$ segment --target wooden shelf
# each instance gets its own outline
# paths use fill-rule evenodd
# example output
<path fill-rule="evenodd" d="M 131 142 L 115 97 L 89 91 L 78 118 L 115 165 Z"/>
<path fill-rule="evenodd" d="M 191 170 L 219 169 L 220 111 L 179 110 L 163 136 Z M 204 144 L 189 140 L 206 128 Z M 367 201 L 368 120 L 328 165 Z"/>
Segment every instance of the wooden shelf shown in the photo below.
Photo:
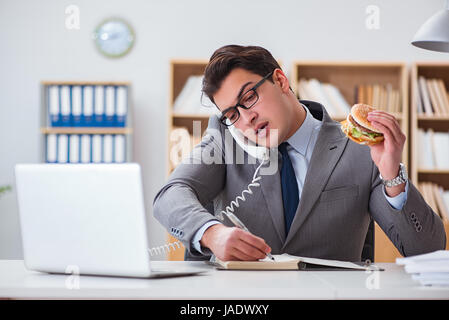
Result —
<path fill-rule="evenodd" d="M 418 78 L 422 76 L 427 79 L 434 78 L 442 79 L 447 90 L 449 87 L 449 63 L 445 61 L 441 62 L 417 62 L 412 64 L 411 69 L 411 91 L 410 96 L 412 97 L 410 107 L 411 109 L 410 115 L 411 141 L 410 147 L 412 156 L 411 158 L 410 175 L 412 180 L 416 185 L 420 182 L 428 181 L 427 179 L 431 178 L 430 182 L 435 182 L 437 181 L 444 182 L 443 179 L 436 178 L 435 175 L 443 174 L 447 180 L 447 170 L 425 170 L 418 168 L 418 128 L 426 130 L 431 129 L 435 131 L 445 132 L 449 132 L 449 116 L 428 116 L 417 113 L 417 103 L 415 98 L 412 98 L 418 96 Z M 449 189 L 449 183 L 446 184 Z"/>
<path fill-rule="evenodd" d="M 68 135 L 68 139 L 72 135 L 124 135 L 124 162 L 131 162 L 133 153 L 133 110 L 131 100 L 131 82 L 127 81 L 118 81 L 108 80 L 104 81 L 76 80 L 46 80 L 40 81 L 41 93 L 40 121 L 41 145 L 41 159 L 44 163 L 46 160 L 47 136 L 51 134 Z M 67 86 L 71 87 L 78 86 L 109 86 L 118 87 L 125 86 L 127 99 L 126 104 L 127 109 L 126 114 L 126 127 L 96 127 L 68 126 L 52 127 L 49 115 L 49 93 L 48 91 L 50 86 Z M 81 88 L 81 102 L 83 103 L 83 92 L 84 88 Z"/>
<path fill-rule="evenodd" d="M 446 190 L 449 190 L 449 169 L 434 169 L 418 168 L 418 128 L 426 130 L 431 129 L 435 131 L 449 132 L 449 116 L 427 116 L 422 114 L 418 114 L 416 98 L 419 90 L 418 85 L 418 77 L 422 76 L 427 79 L 432 78 L 442 79 L 445 85 L 446 89 L 449 88 L 449 63 L 445 61 L 440 62 L 417 62 L 412 64 L 411 69 L 411 90 L 410 95 L 411 99 L 410 108 L 410 131 L 411 137 L 410 141 L 411 159 L 410 163 L 409 174 L 415 186 L 423 182 L 432 182 L 442 187 Z M 446 237 L 449 238 L 449 222 L 444 222 Z M 446 249 L 449 249 L 449 242 L 446 242 Z"/>
<path fill-rule="evenodd" d="M 293 63 L 292 71 L 291 86 L 298 96 L 297 88 L 300 78 L 310 79 L 314 78 L 323 83 L 329 83 L 338 88 L 349 105 L 356 104 L 355 90 L 356 86 L 362 85 L 379 84 L 391 84 L 393 89 L 399 90 L 402 111 L 399 113 L 392 113 L 400 123 L 402 131 L 408 136 L 409 132 L 408 127 L 409 123 L 408 102 L 408 73 L 406 64 L 402 62 L 392 61 L 383 62 L 377 61 L 302 61 L 298 60 Z M 409 151 L 408 144 L 405 144 L 403 152 L 402 161 L 407 167 L 409 160 Z M 341 121 L 345 118 L 335 117 L 335 121 Z"/>
<path fill-rule="evenodd" d="M 418 115 L 417 118 L 418 121 L 449 121 L 449 116 L 441 116 L 435 117 L 437 116 L 432 116 Z"/>
<path fill-rule="evenodd" d="M 41 129 L 41 133 L 46 134 L 126 134 L 124 135 L 131 134 L 133 132 L 132 128 L 128 128 L 106 127 L 45 127 Z"/>
<path fill-rule="evenodd" d="M 208 118 L 212 115 L 206 114 L 179 114 L 173 113 L 172 116 L 173 118 L 186 119 L 210 119 Z"/>
<path fill-rule="evenodd" d="M 187 129 L 192 137 L 193 134 L 194 121 L 201 121 L 201 135 L 206 129 L 210 115 L 206 114 L 177 114 L 173 112 L 173 106 L 176 99 L 186 83 L 188 78 L 193 75 L 203 75 L 207 64 L 209 60 L 203 59 L 171 59 L 170 64 L 169 91 L 168 112 L 168 132 L 167 143 L 168 149 L 166 161 L 167 165 L 167 176 L 175 169 L 170 160 L 170 146 L 172 146 L 172 142 L 170 140 L 170 135 L 175 127 L 182 127 Z M 184 260 L 184 255 L 185 249 L 179 249 L 175 251 L 170 251 L 167 255 L 167 260 Z M 178 240 L 169 234 L 167 234 L 167 243 L 176 241 Z"/>
<path fill-rule="evenodd" d="M 418 174 L 449 174 L 449 169 L 420 169 L 422 168 L 418 169 Z"/>

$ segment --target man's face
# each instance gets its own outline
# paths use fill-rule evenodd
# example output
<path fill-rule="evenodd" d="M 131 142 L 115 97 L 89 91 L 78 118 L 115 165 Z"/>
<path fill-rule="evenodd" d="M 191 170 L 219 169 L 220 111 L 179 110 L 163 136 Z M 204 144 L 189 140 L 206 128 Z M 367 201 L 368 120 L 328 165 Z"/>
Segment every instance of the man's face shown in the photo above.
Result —
<path fill-rule="evenodd" d="M 276 69 L 272 77 L 274 83 L 268 79 L 261 84 L 256 90 L 259 97 L 255 105 L 247 110 L 239 107 L 240 117 L 233 125 L 238 129 L 249 139 L 261 145 L 268 147 L 275 147 L 287 136 L 289 125 L 289 113 L 286 107 L 287 100 L 285 87 L 283 89 L 283 82 L 287 81 L 288 88 L 288 82 L 281 70 Z M 240 68 L 231 71 L 229 75 L 225 78 L 220 88 L 214 96 L 215 102 L 221 112 L 229 107 L 234 106 L 239 102 L 237 98 L 240 92 L 244 93 L 254 87 L 263 77 Z M 278 81 L 279 76 L 283 79 Z"/>

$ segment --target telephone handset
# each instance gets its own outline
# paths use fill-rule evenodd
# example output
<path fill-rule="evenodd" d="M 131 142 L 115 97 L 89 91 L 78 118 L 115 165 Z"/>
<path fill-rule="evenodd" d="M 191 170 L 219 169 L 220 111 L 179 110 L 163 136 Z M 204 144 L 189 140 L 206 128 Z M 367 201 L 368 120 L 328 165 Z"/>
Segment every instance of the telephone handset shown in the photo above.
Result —
<path fill-rule="evenodd" d="M 260 165 L 256 169 L 252 180 L 239 196 L 233 201 L 222 211 L 217 216 L 220 220 L 224 220 L 223 214 L 227 216 L 230 221 L 236 226 L 241 228 L 246 231 L 249 231 L 239 218 L 234 214 L 235 208 L 239 208 L 239 202 L 246 202 L 245 194 L 253 194 L 251 188 L 260 186 L 259 182 L 262 178 L 261 176 L 257 176 L 259 171 L 262 166 L 269 158 L 269 149 L 265 147 L 256 145 L 257 144 L 245 137 L 241 131 L 233 126 L 228 127 L 234 139 L 244 151 L 253 157 L 261 161 Z M 167 252 L 173 251 L 184 246 L 180 241 L 175 241 L 158 247 L 150 248 L 148 250 L 151 256 Z M 211 261 L 214 261 L 215 257 L 213 254 Z"/>
<path fill-rule="evenodd" d="M 246 227 L 234 213 L 235 209 L 234 207 L 239 208 L 239 202 L 246 202 L 245 194 L 253 194 L 252 187 L 260 187 L 259 181 L 263 178 L 261 176 L 257 176 L 259 171 L 262 166 L 269 158 L 269 151 L 267 147 L 259 146 L 252 141 L 245 137 L 242 132 L 233 126 L 228 127 L 234 139 L 240 146 L 246 152 L 253 157 L 262 161 L 254 173 L 252 181 L 248 184 L 247 188 L 242 191 L 241 195 L 237 196 L 235 200 L 231 202 L 229 206 L 227 206 L 225 210 L 221 211 L 218 216 L 222 220 L 224 220 L 223 214 L 227 216 L 232 223 L 236 226 L 241 228 L 246 231 L 250 232 Z"/>
<path fill-rule="evenodd" d="M 245 137 L 241 131 L 233 126 L 233 125 L 228 127 L 228 128 L 234 139 L 244 151 L 246 151 L 248 154 L 257 159 L 264 161 L 268 160 L 269 155 L 268 154 L 268 148 L 262 146 L 258 146 L 257 144 Z"/>

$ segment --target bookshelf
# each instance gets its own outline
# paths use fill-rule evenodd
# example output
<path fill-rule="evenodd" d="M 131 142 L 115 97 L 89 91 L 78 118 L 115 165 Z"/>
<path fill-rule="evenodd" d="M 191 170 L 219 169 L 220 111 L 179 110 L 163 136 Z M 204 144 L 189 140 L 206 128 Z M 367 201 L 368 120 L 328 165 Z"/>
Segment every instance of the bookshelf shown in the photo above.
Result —
<path fill-rule="evenodd" d="M 436 142 L 430 138 L 429 145 L 433 144 L 433 148 L 427 149 L 422 145 L 419 130 L 423 130 L 427 132 L 431 130 L 435 133 L 444 133 L 449 134 L 449 96 L 448 92 L 449 86 L 449 62 L 416 62 L 411 65 L 411 114 L 410 118 L 411 136 L 411 160 L 410 175 L 413 182 L 416 186 L 420 186 L 424 183 L 430 182 L 442 187 L 445 191 L 449 191 L 449 162 L 446 167 L 441 168 L 435 163 L 424 166 L 418 162 L 421 156 L 431 154 L 435 157 L 434 152 L 444 149 L 449 150 L 449 145 L 436 145 L 431 142 Z M 446 95 L 446 100 L 442 99 L 439 107 L 435 107 L 435 101 L 431 99 L 429 91 L 427 93 L 433 112 L 426 112 L 424 103 L 423 84 L 418 81 L 422 76 L 425 80 L 434 79 L 438 79 L 442 80 L 443 87 L 440 93 Z M 449 239 L 449 220 L 443 215 L 442 217 L 446 233 L 446 238 Z M 446 244 L 446 249 L 449 249 L 448 240 Z M 432 206 L 429 200 L 428 203 Z"/>
<path fill-rule="evenodd" d="M 410 140 L 409 134 L 408 81 L 408 70 L 406 64 L 402 62 L 381 62 L 377 61 L 371 62 L 367 61 L 361 62 L 335 61 L 294 61 L 291 76 L 291 85 L 297 96 L 301 98 L 299 94 L 298 85 L 301 79 L 316 79 L 321 83 L 331 84 L 336 87 L 349 105 L 361 102 L 369 104 L 376 100 L 373 97 L 374 86 L 385 88 L 389 88 L 390 91 L 395 90 L 399 96 L 396 100 L 395 108 L 387 111 L 395 115 L 399 122 L 402 130 Z M 380 227 L 375 223 L 375 262 L 390 262 L 394 261 L 395 257 L 400 255 L 397 250 Z M 409 152 L 408 143 L 405 144 L 402 157 L 402 161 L 408 168 L 409 156 Z M 382 102 L 389 100 L 376 99 L 379 103 L 378 107 L 384 110 Z M 345 120 L 345 116 L 333 117 L 337 121 Z M 361 97 L 362 87 L 365 92 Z"/>
<path fill-rule="evenodd" d="M 89 163 L 128 162 L 132 160 L 132 110 L 130 100 L 131 83 L 123 81 L 41 81 L 41 99 L 40 130 L 42 138 L 42 147 L 41 162 L 74 163 Z M 59 159 L 50 162 L 48 158 L 49 146 L 49 136 L 66 136 L 68 142 L 66 147 L 69 154 L 66 159 Z M 102 114 L 98 114 L 98 109 L 95 103 L 96 99 L 95 92 L 100 86 L 103 93 L 103 101 Z M 89 160 L 82 160 L 81 153 L 81 137 L 88 137 L 89 145 L 84 149 L 89 151 Z M 70 155 L 70 140 L 77 136 L 78 140 L 76 147 L 78 155 L 76 159 Z M 94 151 L 93 137 L 99 138 L 101 142 L 101 151 Z M 67 120 L 54 121 L 55 110 L 51 103 L 59 110 L 55 116 L 61 119 L 66 116 Z M 111 103 L 113 107 L 110 113 L 111 108 L 107 111 L 106 103 Z M 93 152 L 101 156 L 101 158 L 93 159 Z M 110 95 L 106 98 L 106 90 L 110 90 Z M 50 93 L 51 88 L 55 89 L 56 94 Z M 122 112 L 118 111 L 119 99 Z M 89 96 L 88 96 L 85 88 L 89 88 Z M 62 88 L 66 89 L 64 93 Z"/>
<path fill-rule="evenodd" d="M 167 169 L 167 176 L 173 171 L 176 165 L 170 158 L 173 144 L 181 142 L 173 134 L 174 130 L 182 128 L 187 136 L 189 146 L 187 151 L 191 152 L 191 148 L 200 140 L 202 135 L 207 127 L 210 115 L 199 113 L 179 113 L 174 110 L 175 101 L 180 94 L 187 82 L 190 76 L 199 76 L 203 75 L 208 62 L 206 59 L 172 59 L 170 63 L 168 114 L 168 136 Z M 167 257 L 168 260 L 184 260 L 184 255 L 185 249 L 176 249 L 178 250 L 168 252 Z M 167 242 L 173 242 L 178 240 L 169 234 Z M 199 127 L 199 132 L 194 131 L 194 125 Z"/>
<path fill-rule="evenodd" d="M 409 71 L 406 64 L 402 62 L 377 62 L 317 61 L 295 61 L 293 64 L 290 85 L 298 96 L 298 83 L 301 78 L 309 79 L 313 78 L 323 83 L 329 83 L 335 86 L 350 106 L 358 102 L 368 103 L 372 100 L 360 102 L 360 99 L 372 99 L 373 92 L 360 97 L 360 88 L 364 86 L 365 88 L 375 85 L 396 90 L 398 94 L 397 103 L 394 110 L 387 110 L 397 118 L 401 126 L 402 131 L 407 135 L 407 142 L 404 149 L 402 162 L 407 166 L 411 178 L 414 183 L 426 181 L 437 183 L 442 186 L 445 190 L 449 190 L 449 169 L 418 169 L 416 165 L 416 128 L 432 128 L 438 131 L 449 131 L 449 114 L 437 117 L 433 116 L 419 115 L 415 112 L 416 108 L 414 99 L 409 102 L 409 97 L 414 97 L 416 86 L 414 79 L 420 74 L 444 79 L 445 85 L 449 89 L 449 63 L 420 63 L 412 65 L 411 82 L 411 92 L 409 92 Z M 208 60 L 197 60 L 175 59 L 170 61 L 168 124 L 168 131 L 167 174 L 171 173 L 175 167 L 170 158 L 170 151 L 173 140 L 172 131 L 183 127 L 189 140 L 189 148 L 199 141 L 207 126 L 210 115 L 199 113 L 177 113 L 174 109 L 174 103 L 191 75 L 202 75 L 207 64 Z M 394 262 L 396 257 L 400 257 L 399 252 L 376 223 L 375 228 L 375 262 Z M 169 252 L 167 258 L 171 260 L 184 260 L 184 250 L 179 249 L 173 252 Z M 201 131 L 194 134 L 194 122 L 200 125 Z M 177 240 L 169 235 L 167 241 L 172 242 Z M 340 121 L 346 117 L 334 117 L 335 120 Z M 449 225 L 445 223 L 446 233 L 448 233 Z"/>

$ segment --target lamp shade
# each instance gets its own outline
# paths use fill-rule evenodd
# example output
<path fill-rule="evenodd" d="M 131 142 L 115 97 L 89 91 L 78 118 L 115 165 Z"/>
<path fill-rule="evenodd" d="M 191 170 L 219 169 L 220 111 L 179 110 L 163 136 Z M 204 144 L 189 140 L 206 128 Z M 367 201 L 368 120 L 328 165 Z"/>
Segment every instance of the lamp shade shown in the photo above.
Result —
<path fill-rule="evenodd" d="M 421 48 L 434 51 L 445 52 L 449 52 L 449 0 L 448 1 L 445 9 L 438 12 L 428 19 L 420 28 L 415 35 L 411 43 L 415 46 Z"/>

